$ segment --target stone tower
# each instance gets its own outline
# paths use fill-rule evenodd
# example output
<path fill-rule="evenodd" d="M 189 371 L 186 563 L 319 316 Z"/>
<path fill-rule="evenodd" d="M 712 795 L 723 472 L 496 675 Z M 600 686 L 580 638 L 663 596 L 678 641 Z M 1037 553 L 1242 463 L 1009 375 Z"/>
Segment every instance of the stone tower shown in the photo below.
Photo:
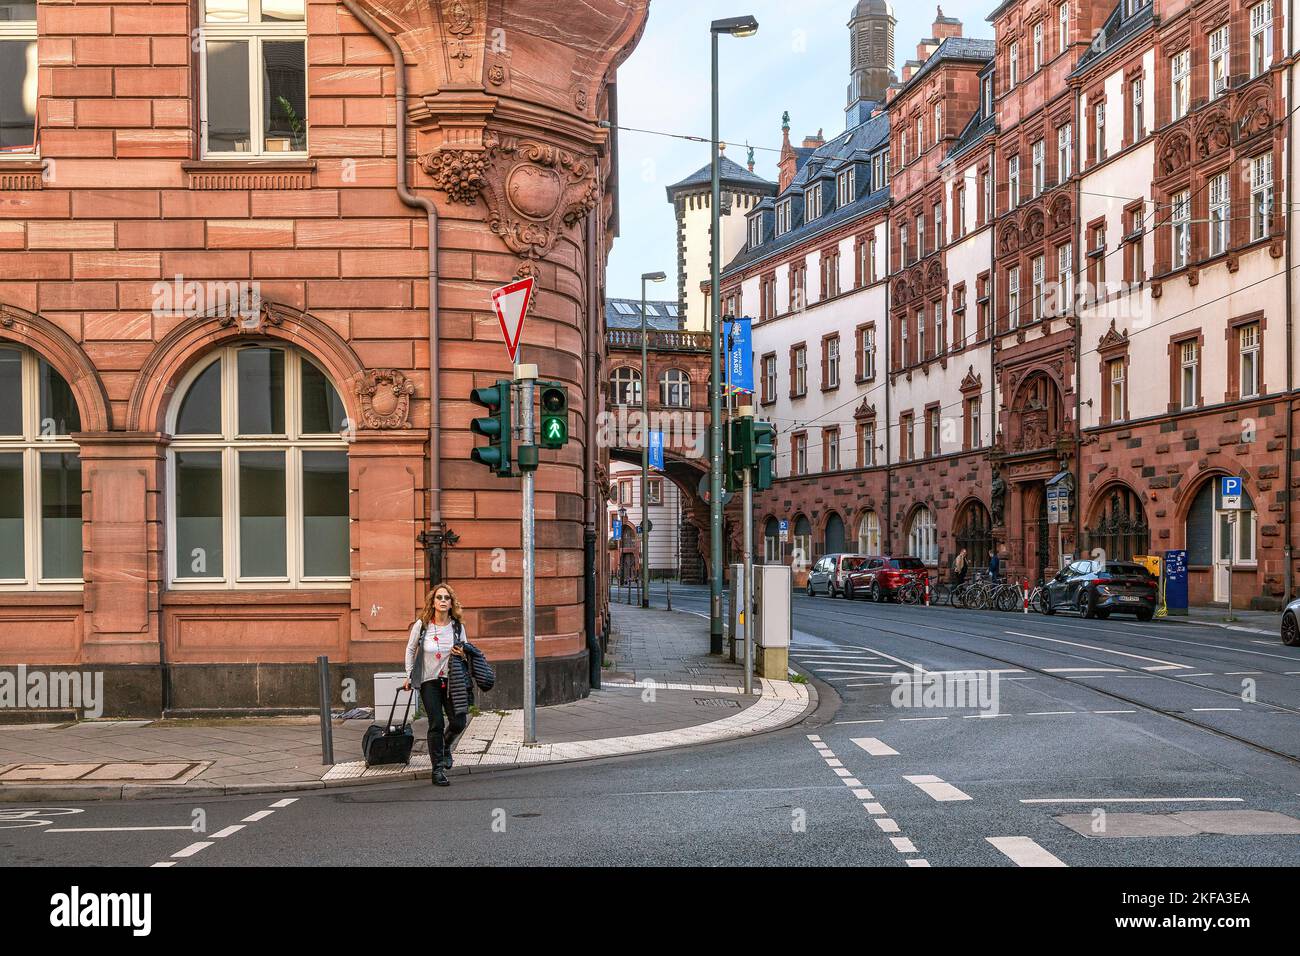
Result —
<path fill-rule="evenodd" d="M 895 80 L 894 31 L 896 20 L 888 0 L 857 0 L 848 24 L 850 35 L 850 82 L 848 86 L 846 127 L 851 128 L 868 119 L 872 106 L 884 102 L 886 88 Z"/>

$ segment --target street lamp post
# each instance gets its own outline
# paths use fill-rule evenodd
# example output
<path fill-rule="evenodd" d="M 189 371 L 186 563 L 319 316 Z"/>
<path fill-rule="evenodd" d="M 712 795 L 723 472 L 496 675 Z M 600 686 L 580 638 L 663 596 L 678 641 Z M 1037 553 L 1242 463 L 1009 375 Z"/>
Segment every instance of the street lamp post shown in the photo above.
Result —
<path fill-rule="evenodd" d="M 664 282 L 666 274 L 661 271 L 641 275 L 641 403 L 643 434 L 641 489 L 641 523 L 640 536 L 641 558 L 641 608 L 649 608 L 648 588 L 649 584 L 649 546 L 648 531 L 650 524 L 648 514 L 648 453 L 650 437 L 648 411 L 648 374 L 646 308 L 646 282 Z"/>
<path fill-rule="evenodd" d="M 723 530 L 722 473 L 720 271 L 721 239 L 720 206 L 721 201 L 720 164 L 718 37 L 723 34 L 742 38 L 754 35 L 758 29 L 758 21 L 747 15 L 712 21 L 711 26 L 711 110 L 712 114 L 711 159 L 711 274 L 710 323 L 711 328 L 710 439 L 711 472 L 709 502 L 710 506 L 711 558 L 710 653 L 721 654 L 723 650 L 722 593 Z"/>

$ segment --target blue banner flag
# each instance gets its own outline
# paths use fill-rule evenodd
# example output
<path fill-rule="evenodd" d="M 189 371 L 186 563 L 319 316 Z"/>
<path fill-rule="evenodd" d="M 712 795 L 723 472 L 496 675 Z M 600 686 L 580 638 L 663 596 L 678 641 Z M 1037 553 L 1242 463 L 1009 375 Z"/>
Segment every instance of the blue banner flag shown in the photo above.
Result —
<path fill-rule="evenodd" d="M 664 456 L 663 435 L 663 431 L 649 431 L 649 467 L 662 471 L 664 470 Z"/>
<path fill-rule="evenodd" d="M 724 333 L 726 337 L 726 375 L 727 383 L 733 392 L 754 393 L 752 337 L 752 320 L 748 317 L 739 317 L 724 323 Z"/>

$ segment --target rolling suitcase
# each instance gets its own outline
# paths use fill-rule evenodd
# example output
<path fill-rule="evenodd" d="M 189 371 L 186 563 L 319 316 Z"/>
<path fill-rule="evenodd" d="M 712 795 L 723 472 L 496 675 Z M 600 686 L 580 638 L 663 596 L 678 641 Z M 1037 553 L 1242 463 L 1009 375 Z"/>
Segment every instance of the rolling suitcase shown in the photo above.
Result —
<path fill-rule="evenodd" d="M 367 729 L 362 742 L 364 762 L 368 766 L 398 763 L 405 764 L 409 763 L 414 741 L 413 729 L 407 721 L 412 703 L 415 697 L 416 689 L 412 688 L 401 726 L 393 725 L 397 696 L 394 697 L 387 725 L 373 724 Z"/>

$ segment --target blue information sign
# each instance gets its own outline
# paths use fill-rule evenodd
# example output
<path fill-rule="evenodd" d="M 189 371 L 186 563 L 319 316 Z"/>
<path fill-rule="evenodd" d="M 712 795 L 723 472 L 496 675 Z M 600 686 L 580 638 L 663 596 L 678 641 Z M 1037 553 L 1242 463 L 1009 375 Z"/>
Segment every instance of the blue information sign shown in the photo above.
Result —
<path fill-rule="evenodd" d="M 1184 550 L 1168 550 L 1164 552 L 1165 600 L 1168 613 L 1175 615 L 1186 615 L 1188 607 L 1188 552 Z"/>
<path fill-rule="evenodd" d="M 662 471 L 664 470 L 664 456 L 663 435 L 663 431 L 649 431 L 649 450 L 648 461 L 649 467 Z"/>
<path fill-rule="evenodd" d="M 619 518 L 613 518 L 611 527 L 612 537 L 615 541 L 620 541 L 622 537 L 622 524 Z"/>
<path fill-rule="evenodd" d="M 726 360 L 727 364 L 726 375 L 728 383 L 733 391 L 750 393 L 754 392 L 752 337 L 752 320 L 748 317 L 740 317 L 724 323 L 727 347 Z"/>

